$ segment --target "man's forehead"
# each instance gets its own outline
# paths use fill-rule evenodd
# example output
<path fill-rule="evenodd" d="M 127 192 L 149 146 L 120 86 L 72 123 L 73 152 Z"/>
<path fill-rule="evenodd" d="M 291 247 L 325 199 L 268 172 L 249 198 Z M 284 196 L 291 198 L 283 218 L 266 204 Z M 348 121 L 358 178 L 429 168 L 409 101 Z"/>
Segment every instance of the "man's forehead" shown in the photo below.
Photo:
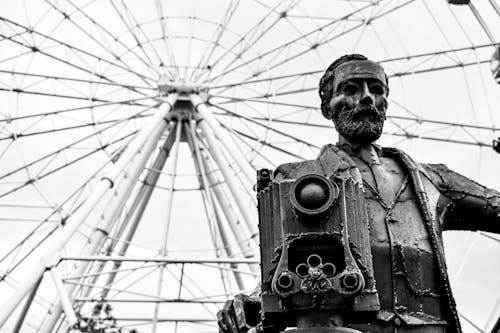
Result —
<path fill-rule="evenodd" d="M 334 75 L 333 90 L 336 91 L 340 84 L 348 80 L 355 79 L 373 79 L 377 80 L 386 85 L 386 79 L 385 75 L 384 70 L 378 63 L 368 60 L 352 60 L 344 63 L 338 66 L 334 71 Z"/>

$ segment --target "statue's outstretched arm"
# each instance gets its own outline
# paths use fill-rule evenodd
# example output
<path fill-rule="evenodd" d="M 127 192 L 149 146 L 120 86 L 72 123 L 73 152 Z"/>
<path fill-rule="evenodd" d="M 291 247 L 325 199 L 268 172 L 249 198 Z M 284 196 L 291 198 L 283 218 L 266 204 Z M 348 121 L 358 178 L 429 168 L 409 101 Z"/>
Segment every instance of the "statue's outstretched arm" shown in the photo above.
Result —
<path fill-rule="evenodd" d="M 443 197 L 439 204 L 446 206 L 443 223 L 443 230 L 478 230 L 497 233 L 500 233 L 500 192 L 488 188 L 477 183 L 472 180 L 453 171 L 442 164 L 423 164 L 422 166 L 431 180 L 439 189 Z"/>

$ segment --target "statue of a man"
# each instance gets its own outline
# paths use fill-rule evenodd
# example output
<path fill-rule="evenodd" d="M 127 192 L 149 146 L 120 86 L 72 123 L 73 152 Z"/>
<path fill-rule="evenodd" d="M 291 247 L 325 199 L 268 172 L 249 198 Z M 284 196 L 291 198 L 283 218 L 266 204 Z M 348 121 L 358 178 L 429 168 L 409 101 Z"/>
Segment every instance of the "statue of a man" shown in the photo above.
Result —
<path fill-rule="evenodd" d="M 388 332 L 409 333 L 461 333 L 460 325 L 446 269 L 441 234 L 443 230 L 479 230 L 500 233 L 500 193 L 482 186 L 440 164 L 416 164 L 406 153 L 394 148 L 381 148 L 374 143 L 381 136 L 387 110 L 388 80 L 381 66 L 361 55 L 354 54 L 341 57 L 331 64 L 320 81 L 321 110 L 325 117 L 332 120 L 339 135 L 339 142 L 335 145 L 326 145 L 316 160 L 281 165 L 275 172 L 274 179 L 294 179 L 311 170 L 325 170 L 325 165 L 339 165 L 336 160 L 348 160 L 352 173 L 361 174 L 368 213 L 370 241 L 376 285 L 380 303 L 380 310 L 376 318 L 368 323 L 345 322 L 344 326 L 365 332 L 384 333 Z M 222 332 L 241 332 L 258 323 L 258 295 L 250 296 L 238 295 L 233 301 L 228 301 L 218 315 L 219 325 Z"/>

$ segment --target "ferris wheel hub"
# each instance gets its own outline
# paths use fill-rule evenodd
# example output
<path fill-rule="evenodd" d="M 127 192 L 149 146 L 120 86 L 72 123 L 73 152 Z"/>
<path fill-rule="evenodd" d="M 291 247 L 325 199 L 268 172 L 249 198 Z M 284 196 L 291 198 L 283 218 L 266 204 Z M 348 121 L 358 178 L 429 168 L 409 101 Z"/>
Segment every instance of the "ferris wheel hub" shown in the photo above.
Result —
<path fill-rule="evenodd" d="M 178 100 L 189 100 L 189 95 L 194 94 L 198 94 L 203 101 L 206 101 L 208 98 L 208 87 L 197 83 L 183 80 L 173 81 L 165 76 L 160 76 L 158 83 L 158 89 L 161 95 L 166 95 L 174 93 L 178 94 Z"/>

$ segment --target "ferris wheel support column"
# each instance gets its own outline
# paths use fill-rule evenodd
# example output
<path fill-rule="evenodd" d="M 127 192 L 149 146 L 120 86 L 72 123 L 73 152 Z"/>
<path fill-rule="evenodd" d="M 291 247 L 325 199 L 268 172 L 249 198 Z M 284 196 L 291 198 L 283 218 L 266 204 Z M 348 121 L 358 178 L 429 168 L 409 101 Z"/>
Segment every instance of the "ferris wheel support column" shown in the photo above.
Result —
<path fill-rule="evenodd" d="M 166 205 L 166 220 L 164 225 L 162 245 L 160 252 L 161 257 L 165 257 L 167 254 L 167 247 L 172 209 L 175 182 L 177 170 L 182 129 L 182 119 L 177 119 L 175 127 L 175 139 L 173 145 L 173 149 L 172 156 L 173 154 L 172 168 L 169 186 L 169 191 L 167 191 Z M 166 264 L 159 265 L 156 294 L 158 298 L 161 298 L 161 293 L 163 285 L 164 276 L 164 272 Z M 156 333 L 158 320 L 158 316 L 160 303 L 156 303 L 154 307 L 154 311 L 152 323 L 152 332 Z"/>
<path fill-rule="evenodd" d="M 207 141 L 208 147 L 211 155 L 221 171 L 234 199 L 247 226 L 252 236 L 258 235 L 257 224 L 257 218 L 255 212 L 255 207 L 251 208 L 247 207 L 237 187 L 220 151 L 216 139 L 212 132 L 212 128 L 208 126 L 206 121 L 202 117 L 197 125 L 203 130 L 203 134 Z M 250 214 L 251 210 L 254 214 Z"/>
<path fill-rule="evenodd" d="M 238 223 L 239 219 L 233 209 L 233 205 L 226 199 L 230 197 L 223 186 L 223 183 L 219 181 L 214 174 L 214 170 L 209 164 L 208 155 L 203 160 L 203 164 L 205 168 L 209 185 L 214 195 L 215 208 L 220 207 L 232 232 L 243 255 L 247 258 L 255 257 L 255 254 L 251 247 L 251 237 L 246 237 L 243 230 L 240 230 L 241 223 Z M 258 268 L 250 263 L 249 267 L 252 273 L 258 273 Z"/>
<path fill-rule="evenodd" d="M 26 316 L 33 301 L 36 295 L 39 286 L 41 282 L 42 278 L 40 278 L 37 282 L 36 284 L 31 291 L 25 302 L 25 304 L 22 310 L 15 327 L 14 328 L 12 333 L 19 333 L 21 329 Z"/>
<path fill-rule="evenodd" d="M 233 170 L 236 177 L 243 188 L 246 189 L 245 194 L 247 195 L 247 199 L 253 202 L 254 206 L 257 207 L 257 200 L 255 194 L 255 193 L 252 189 L 254 185 L 255 184 L 248 184 L 243 177 L 234 166 L 234 164 L 231 160 L 232 154 L 230 154 L 225 150 L 221 150 L 222 155 L 230 169 Z"/>
<path fill-rule="evenodd" d="M 20 279 L 21 283 L 10 297 L 0 307 L 0 328 L 4 326 L 6 322 L 22 300 L 31 289 L 36 285 L 37 281 L 41 278 L 48 267 L 46 264 L 57 260 L 59 251 L 63 248 L 106 193 L 114 187 L 114 182 L 119 176 L 133 158 L 141 149 L 150 137 L 152 132 L 160 122 L 166 124 L 164 119 L 177 98 L 177 94 L 173 94 L 165 98 L 159 109 L 146 125 L 142 128 L 107 174 L 103 177 L 90 196 L 80 208 L 71 216 L 67 220 L 65 225 L 53 238 L 47 251 L 27 269 L 26 274 Z"/>
<path fill-rule="evenodd" d="M 59 296 L 60 300 L 59 302 L 66 315 L 66 319 L 69 325 L 71 326 L 77 323 L 77 318 L 67 291 L 64 286 L 62 281 L 56 273 L 56 266 L 52 266 L 49 270 L 51 276 L 56 289 Z"/>
<path fill-rule="evenodd" d="M 171 131 L 152 166 L 147 175 L 136 199 L 138 202 L 133 205 L 138 207 L 135 212 L 131 212 L 131 214 L 126 217 L 126 220 L 132 219 L 132 222 L 126 235 L 118 252 L 118 256 L 124 256 L 128 249 L 138 227 L 148 203 L 154 190 L 160 175 L 159 169 L 161 171 L 169 155 L 170 150 L 173 144 L 175 136 L 175 131 Z M 111 285 L 116 277 L 117 271 L 121 266 L 122 261 L 115 261 L 112 269 L 112 273 L 108 275 L 105 285 L 107 287 Z M 110 290 L 109 288 L 104 288 L 101 294 L 100 298 L 106 298 Z"/>
<path fill-rule="evenodd" d="M 230 137 L 223 129 L 213 115 L 208 109 L 204 102 L 198 94 L 191 94 L 190 99 L 199 115 L 204 119 L 219 141 L 227 148 L 247 179 L 250 185 L 254 184 L 256 180 L 256 175 L 255 171 L 243 154 Z"/>
<path fill-rule="evenodd" d="M 220 239 L 225 252 L 228 257 L 233 257 L 234 255 L 229 243 L 226 232 L 223 227 L 221 217 L 216 210 L 213 194 L 210 190 L 206 170 L 203 164 L 200 149 L 196 137 L 193 123 L 191 122 L 185 125 L 185 130 L 191 150 L 195 166 L 200 179 L 200 184 L 204 194 L 202 197 L 207 214 L 207 219 L 211 221 L 211 216 L 215 219 L 217 228 L 220 235 Z M 235 264 L 231 264 L 231 268 L 235 269 L 234 276 L 238 288 L 242 290 L 245 289 L 244 283 L 240 273 L 236 271 L 239 267 Z"/>
<path fill-rule="evenodd" d="M 99 220 L 88 240 L 86 245 L 82 251 L 82 255 L 92 255 L 100 252 L 103 242 L 113 227 L 139 178 L 159 139 L 165 130 L 166 124 L 159 123 L 153 130 L 151 136 L 127 167 L 122 174 L 116 181 L 115 190 L 104 206 L 103 212 L 99 214 Z M 51 332 L 58 320 L 64 308 L 64 304 L 61 300 L 57 301 L 55 306 L 51 313 L 45 322 L 41 332 Z M 83 275 L 92 262 L 81 263 L 75 268 L 71 274 L 78 276 Z M 75 291 L 78 285 L 73 284 L 66 288 L 67 294 L 72 295 Z"/>
<path fill-rule="evenodd" d="M 158 162 L 158 157 L 164 153 L 163 149 L 168 146 L 175 133 L 171 131 L 172 127 L 167 129 L 168 136 L 153 163 L 146 176 L 144 181 L 140 181 L 141 185 L 134 198 L 130 207 L 121 224 L 117 229 L 108 244 L 103 244 L 102 248 L 107 255 L 111 255 L 129 224 L 139 207 L 146 191 L 145 190 L 148 185 L 147 180 L 151 173 L 159 174 L 155 171 L 161 169 L 163 165 L 160 168 L 157 166 Z M 90 273 L 89 275 L 93 276 L 89 284 L 90 285 L 95 285 L 98 279 L 106 264 L 106 262 L 100 262 Z M 84 288 L 83 295 L 88 296 L 91 292 L 93 288 L 89 286 Z"/>
<path fill-rule="evenodd" d="M 139 177 L 165 128 L 162 124 L 158 124 L 151 135 L 151 137 L 138 154 L 132 161 L 128 168 L 132 170 L 125 172 L 123 178 L 116 186 L 117 188 L 105 206 L 104 211 L 100 214 L 100 220 L 89 238 L 88 243 L 82 252 L 82 255 L 92 255 L 100 252 L 104 241 L 118 219 L 120 214 L 134 187 L 137 183 Z M 64 303 L 59 301 L 51 312 L 41 332 L 51 332 L 64 308 Z M 78 276 L 83 275 L 92 262 L 85 263 L 80 263 L 71 274 Z M 71 296 L 75 291 L 78 286 L 74 284 L 67 287 L 67 291 Z M 84 293 L 86 289 L 91 289 L 88 287 L 83 287 Z M 95 270 L 98 271 L 100 266 Z"/>
<path fill-rule="evenodd" d="M 170 149 L 175 133 L 172 129 L 175 124 L 172 121 L 166 131 L 168 134 L 162 146 L 158 148 L 158 152 L 149 169 L 147 169 L 147 173 L 142 181 L 140 181 L 140 188 L 136 193 L 133 200 L 124 217 L 122 222 L 119 227 L 117 227 L 112 237 L 105 246 L 105 253 L 110 256 L 121 239 L 130 222 L 135 215 L 141 203 L 149 183 L 148 180 L 152 174 L 159 174 L 156 170 L 160 170 L 163 166 L 159 167 L 158 162 L 159 157 L 165 153 L 165 148 L 167 151 Z M 100 273 L 104 268 L 105 263 L 101 262 L 99 266 L 93 273 Z M 99 276 L 95 276 L 90 284 L 95 284 L 95 283 Z"/>

